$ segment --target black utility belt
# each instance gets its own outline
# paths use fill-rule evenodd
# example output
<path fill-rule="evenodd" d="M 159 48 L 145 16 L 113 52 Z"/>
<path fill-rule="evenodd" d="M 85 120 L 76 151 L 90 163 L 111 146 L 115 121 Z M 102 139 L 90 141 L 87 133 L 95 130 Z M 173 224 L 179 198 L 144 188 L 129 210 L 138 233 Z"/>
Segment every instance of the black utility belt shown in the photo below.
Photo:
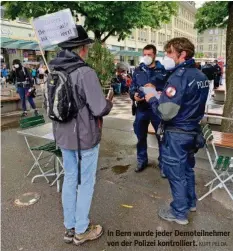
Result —
<path fill-rule="evenodd" d="M 17 87 L 30 88 L 31 86 L 31 84 L 27 82 L 17 82 L 16 85 Z"/>
<path fill-rule="evenodd" d="M 165 127 L 164 130 L 165 131 L 173 132 L 180 133 L 189 134 L 193 135 L 197 135 L 199 133 L 196 131 L 186 131 L 179 128 L 173 127 L 167 126 L 169 127 Z"/>

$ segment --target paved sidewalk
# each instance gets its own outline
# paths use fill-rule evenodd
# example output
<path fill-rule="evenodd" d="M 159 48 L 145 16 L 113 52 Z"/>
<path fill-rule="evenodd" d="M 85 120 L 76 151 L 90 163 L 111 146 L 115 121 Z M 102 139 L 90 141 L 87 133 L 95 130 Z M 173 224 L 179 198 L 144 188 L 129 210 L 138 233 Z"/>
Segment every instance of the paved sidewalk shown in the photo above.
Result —
<path fill-rule="evenodd" d="M 90 216 L 92 221 L 104 225 L 105 234 L 98 240 L 87 243 L 79 247 L 62 243 L 64 231 L 61 198 L 61 194 L 56 192 L 56 187 L 50 187 L 42 178 L 31 184 L 31 177 L 24 176 L 32 161 L 28 153 L 23 137 L 17 134 L 18 126 L 11 128 L 10 123 L 2 133 L 2 245 L 2 250 L 7 251 L 78 251 L 119 251 L 126 250 L 139 251 L 143 250 L 164 251 L 192 251 L 196 250 L 211 251 L 231 251 L 233 243 L 232 233 L 233 225 L 233 216 L 232 211 L 228 210 L 210 196 L 198 204 L 198 211 L 189 215 L 190 224 L 186 226 L 180 226 L 174 223 L 168 223 L 159 219 L 157 212 L 161 206 L 170 202 L 171 196 L 167 180 L 161 179 L 157 165 L 157 149 L 149 148 L 149 159 L 152 165 L 141 173 L 135 173 L 134 168 L 136 164 L 136 139 L 132 130 L 133 118 L 130 111 L 130 100 L 124 96 L 114 99 L 115 106 L 109 116 L 104 119 L 103 137 L 101 144 L 96 186 Z M 209 163 L 205 160 L 197 159 L 196 180 L 197 192 L 199 196 L 205 192 L 204 183 L 212 176 L 203 168 Z M 38 192 L 41 197 L 37 203 L 28 207 L 19 207 L 14 204 L 15 199 L 26 192 Z M 174 236 L 177 230 L 192 234 L 195 231 L 230 231 L 230 236 L 215 237 L 197 236 Z M 182 244 L 181 247 L 159 246 L 164 241 L 176 241 Z M 141 231 L 146 233 L 153 232 L 153 236 L 134 236 L 134 231 Z M 165 231 L 172 232 L 172 236 L 155 236 L 156 231 Z M 192 247 L 184 246 L 185 241 L 195 242 L 198 246 Z M 156 242 L 156 246 L 146 246 L 148 241 L 152 244 Z M 41 144 L 39 140 L 31 140 L 36 144 Z M 117 236 L 120 232 L 116 230 L 121 230 L 121 236 Z"/>

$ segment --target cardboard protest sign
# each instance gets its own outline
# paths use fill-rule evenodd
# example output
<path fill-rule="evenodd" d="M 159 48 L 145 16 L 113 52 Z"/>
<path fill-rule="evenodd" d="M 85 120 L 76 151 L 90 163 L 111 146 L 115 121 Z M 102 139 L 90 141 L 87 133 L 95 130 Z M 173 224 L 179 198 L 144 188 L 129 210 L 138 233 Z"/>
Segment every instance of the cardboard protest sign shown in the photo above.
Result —
<path fill-rule="evenodd" d="M 68 40 L 78 36 L 74 20 L 73 19 L 70 9 L 64 9 L 66 10 L 58 11 L 58 12 L 42 16 L 34 19 L 33 21 L 33 25 L 41 46 L 44 47 L 57 44 Z"/>

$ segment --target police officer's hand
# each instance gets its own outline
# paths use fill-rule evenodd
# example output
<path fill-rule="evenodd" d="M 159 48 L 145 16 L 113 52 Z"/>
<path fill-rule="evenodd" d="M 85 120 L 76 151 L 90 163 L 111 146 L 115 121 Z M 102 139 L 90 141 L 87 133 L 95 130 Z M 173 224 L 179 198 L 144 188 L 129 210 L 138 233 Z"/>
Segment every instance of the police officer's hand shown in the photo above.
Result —
<path fill-rule="evenodd" d="M 145 95 L 145 98 L 148 103 L 149 101 L 152 97 L 154 97 L 156 96 L 152 93 L 148 93 L 150 94 Z"/>
<path fill-rule="evenodd" d="M 144 100 L 144 98 L 141 98 L 139 97 L 137 91 L 134 96 L 135 101 L 139 102 Z"/>

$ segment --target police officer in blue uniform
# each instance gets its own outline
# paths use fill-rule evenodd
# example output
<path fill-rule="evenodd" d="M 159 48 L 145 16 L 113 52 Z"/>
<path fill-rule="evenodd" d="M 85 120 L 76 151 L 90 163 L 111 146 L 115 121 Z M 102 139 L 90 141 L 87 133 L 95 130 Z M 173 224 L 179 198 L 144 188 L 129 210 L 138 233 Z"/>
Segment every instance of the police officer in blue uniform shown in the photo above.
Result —
<path fill-rule="evenodd" d="M 188 213 L 196 210 L 195 177 L 194 170 L 195 162 L 194 153 L 200 148 L 204 146 L 204 140 L 201 133 L 200 122 L 204 115 L 205 106 L 209 90 L 209 81 L 205 75 L 195 67 L 195 62 L 192 58 L 194 55 L 194 46 L 187 38 L 174 38 L 165 45 L 165 50 L 167 54 L 167 58 L 175 62 L 176 65 L 168 79 L 163 92 L 158 100 L 153 94 L 149 94 L 145 97 L 147 101 L 151 106 L 156 118 L 159 114 L 162 120 L 162 130 L 161 135 L 162 141 L 161 154 L 163 170 L 169 181 L 173 197 L 173 201 L 168 208 L 164 208 L 159 211 L 159 216 L 164 220 L 177 222 L 179 224 L 188 224 Z M 164 66 L 166 70 L 166 62 Z"/>
<path fill-rule="evenodd" d="M 137 69 L 136 67 L 133 77 L 132 83 L 129 90 L 131 99 L 136 102 L 136 115 L 134 123 L 134 131 L 136 135 L 138 140 L 137 147 L 137 159 L 138 163 L 135 171 L 138 172 L 142 171 L 148 164 L 147 145 L 147 136 L 149 123 L 151 122 L 156 132 L 160 123 L 160 118 L 152 113 L 152 110 L 149 104 L 145 101 L 145 97 L 144 92 L 140 91 L 140 87 L 147 85 L 156 85 L 157 90 L 159 91 L 163 90 L 163 87 L 165 83 L 163 80 L 164 67 L 160 63 L 159 61 L 155 61 L 156 55 L 156 47 L 153 45 L 146 45 L 143 50 L 143 61 Z"/>

